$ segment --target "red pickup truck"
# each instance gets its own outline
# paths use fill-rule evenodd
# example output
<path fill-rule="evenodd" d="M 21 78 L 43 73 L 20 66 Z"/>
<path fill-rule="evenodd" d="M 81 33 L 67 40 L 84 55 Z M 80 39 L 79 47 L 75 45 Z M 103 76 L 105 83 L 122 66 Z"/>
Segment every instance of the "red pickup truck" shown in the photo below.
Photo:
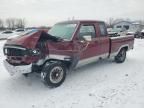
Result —
<path fill-rule="evenodd" d="M 19 73 L 26 75 L 33 72 L 41 73 L 41 78 L 43 79 L 44 83 L 51 87 L 57 87 L 61 85 L 64 81 L 66 76 L 67 71 L 74 69 L 80 66 L 83 66 L 89 63 L 94 62 L 100 59 L 104 59 L 114 57 L 114 60 L 118 63 L 123 63 L 126 58 L 126 52 L 131 49 L 133 49 L 134 41 L 134 36 L 128 36 L 110 37 L 108 36 L 106 27 L 104 22 L 100 21 L 77 20 L 72 21 L 68 21 L 62 22 L 56 24 L 47 32 L 36 30 L 31 31 L 24 34 L 20 36 L 13 38 L 9 38 L 5 44 L 3 50 L 6 56 L 6 60 L 4 60 L 4 64 L 9 73 L 12 75 Z"/>

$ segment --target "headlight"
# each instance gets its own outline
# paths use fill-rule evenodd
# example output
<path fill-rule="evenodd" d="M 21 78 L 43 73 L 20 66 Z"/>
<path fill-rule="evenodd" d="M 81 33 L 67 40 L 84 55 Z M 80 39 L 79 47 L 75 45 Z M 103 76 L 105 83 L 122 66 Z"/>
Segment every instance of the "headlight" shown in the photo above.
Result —
<path fill-rule="evenodd" d="M 37 49 L 32 49 L 30 50 L 29 51 L 30 55 L 35 56 L 40 55 L 40 51 Z"/>
<path fill-rule="evenodd" d="M 38 54 L 39 53 L 38 50 L 32 50 L 33 54 Z"/>
<path fill-rule="evenodd" d="M 4 52 L 5 55 L 6 53 L 7 55 L 8 51 L 5 47 Z"/>

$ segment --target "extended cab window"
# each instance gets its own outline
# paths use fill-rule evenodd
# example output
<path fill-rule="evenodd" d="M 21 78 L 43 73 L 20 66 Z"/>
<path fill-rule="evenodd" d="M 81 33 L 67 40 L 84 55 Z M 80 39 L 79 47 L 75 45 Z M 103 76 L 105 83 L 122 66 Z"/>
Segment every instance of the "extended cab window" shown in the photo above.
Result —
<path fill-rule="evenodd" d="M 107 36 L 107 32 L 106 27 L 104 23 L 100 23 L 99 25 L 100 31 L 100 35 L 103 36 Z"/>
<path fill-rule="evenodd" d="M 95 28 L 94 25 L 81 25 L 79 33 L 79 39 L 83 39 L 84 36 L 91 36 L 91 38 L 95 38 L 96 36 Z"/>

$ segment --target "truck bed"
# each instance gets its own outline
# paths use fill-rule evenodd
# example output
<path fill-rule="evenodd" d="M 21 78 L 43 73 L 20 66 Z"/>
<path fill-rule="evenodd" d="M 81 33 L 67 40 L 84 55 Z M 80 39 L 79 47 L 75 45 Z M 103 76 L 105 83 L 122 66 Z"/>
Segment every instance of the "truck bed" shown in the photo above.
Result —
<path fill-rule="evenodd" d="M 110 56 L 116 56 L 120 50 L 120 49 L 124 47 L 128 49 L 127 50 L 133 49 L 134 41 L 134 36 L 132 35 L 128 36 L 124 36 L 114 37 L 110 37 Z"/>

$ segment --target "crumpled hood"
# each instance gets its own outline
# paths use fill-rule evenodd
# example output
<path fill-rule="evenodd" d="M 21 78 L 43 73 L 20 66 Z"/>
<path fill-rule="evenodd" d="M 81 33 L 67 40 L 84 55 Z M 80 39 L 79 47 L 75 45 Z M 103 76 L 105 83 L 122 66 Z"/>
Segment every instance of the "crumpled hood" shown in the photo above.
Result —
<path fill-rule="evenodd" d="M 6 45 L 16 45 L 31 49 L 35 48 L 36 45 L 38 40 L 39 40 L 40 36 L 42 32 L 43 31 L 34 30 L 30 32 L 23 35 L 21 35 L 9 38 L 5 44 Z"/>

